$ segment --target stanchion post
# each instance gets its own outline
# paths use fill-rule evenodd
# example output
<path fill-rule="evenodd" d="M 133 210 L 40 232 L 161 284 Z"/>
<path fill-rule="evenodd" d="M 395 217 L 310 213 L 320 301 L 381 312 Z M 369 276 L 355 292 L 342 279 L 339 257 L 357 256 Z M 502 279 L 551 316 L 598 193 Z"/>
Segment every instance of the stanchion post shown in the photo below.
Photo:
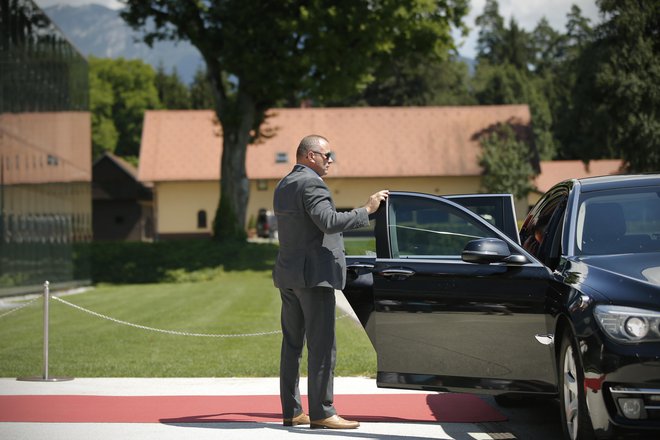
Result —
<path fill-rule="evenodd" d="M 43 308 L 43 330 L 44 334 L 43 341 L 43 380 L 47 381 L 49 379 L 48 375 L 49 365 L 49 299 L 50 295 L 49 288 L 49 281 L 45 281 L 44 285 Z"/>
<path fill-rule="evenodd" d="M 37 376 L 31 377 L 20 377 L 16 380 L 25 381 L 44 381 L 48 382 L 69 381 L 74 379 L 70 377 L 49 377 L 49 300 L 50 296 L 49 285 L 49 281 L 45 281 L 44 285 L 43 304 L 43 333 L 44 331 L 43 340 L 43 373 L 41 377 Z"/>

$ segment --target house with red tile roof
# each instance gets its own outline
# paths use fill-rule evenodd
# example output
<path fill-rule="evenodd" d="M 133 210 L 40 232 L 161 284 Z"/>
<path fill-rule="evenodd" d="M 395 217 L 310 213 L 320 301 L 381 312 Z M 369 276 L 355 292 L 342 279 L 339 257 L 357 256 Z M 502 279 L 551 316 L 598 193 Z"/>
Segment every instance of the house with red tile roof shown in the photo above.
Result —
<path fill-rule="evenodd" d="M 295 163 L 295 151 L 301 138 L 309 134 L 321 134 L 329 139 L 336 158 L 325 178 L 338 209 L 362 206 L 370 194 L 380 189 L 411 190 L 436 194 L 480 193 L 482 170 L 477 161 L 481 151 L 479 137 L 501 122 L 523 127 L 530 125 L 530 113 L 527 105 L 501 106 L 420 107 L 305 108 L 272 109 L 262 129 L 268 136 L 248 146 L 246 164 L 251 189 L 246 221 L 256 218 L 260 209 L 272 209 L 273 190 L 278 181 L 290 171 Z M 211 110 L 154 110 L 145 113 L 138 176 L 142 183 L 153 184 L 156 237 L 161 238 L 210 235 L 219 195 L 220 161 L 222 149 L 221 127 Z"/>
<path fill-rule="evenodd" d="M 594 160 L 586 163 L 578 160 L 541 161 L 541 172 L 536 178 L 534 183 L 538 193 L 542 194 L 547 191 L 558 182 L 572 178 L 582 178 L 617 174 L 621 174 L 623 169 L 624 164 L 622 160 L 618 159 L 605 159 L 601 160 Z"/>
<path fill-rule="evenodd" d="M 594 160 L 587 163 L 577 160 L 540 161 L 540 173 L 536 177 L 534 181 L 535 190 L 528 197 L 530 206 L 536 203 L 544 193 L 557 183 L 572 178 L 582 178 L 618 174 L 623 173 L 624 162 L 619 159 L 607 159 L 603 160 Z"/>
<path fill-rule="evenodd" d="M 434 194 L 460 194 L 482 192 L 479 137 L 501 122 L 521 127 L 530 125 L 530 114 L 527 105 L 501 106 L 317 108 L 273 109 L 262 129 L 268 135 L 248 147 L 246 165 L 250 186 L 250 200 L 248 206 L 248 219 L 255 219 L 260 209 L 272 209 L 273 190 L 278 181 L 291 170 L 295 162 L 295 150 L 301 138 L 308 134 L 321 134 L 329 139 L 336 158 L 325 178 L 339 209 L 347 209 L 364 204 L 369 194 L 383 188 L 424 192 Z M 210 235 L 219 196 L 220 162 L 222 147 L 222 132 L 213 112 L 209 110 L 163 111 L 146 111 L 145 116 L 138 174 L 138 180 L 153 187 L 156 236 L 162 238 Z M 531 193 L 526 201 L 518 201 L 518 217 L 522 218 L 541 195 L 557 182 L 567 179 L 621 173 L 622 160 L 596 160 L 586 164 L 580 161 L 541 161 L 541 174 L 534 181 L 537 190 Z"/>

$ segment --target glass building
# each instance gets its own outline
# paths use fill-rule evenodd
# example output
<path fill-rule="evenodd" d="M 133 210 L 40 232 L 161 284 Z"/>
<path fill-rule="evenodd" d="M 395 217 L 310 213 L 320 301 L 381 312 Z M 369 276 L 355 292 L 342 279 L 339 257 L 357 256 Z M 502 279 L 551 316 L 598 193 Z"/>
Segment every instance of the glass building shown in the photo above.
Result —
<path fill-rule="evenodd" d="M 41 291 L 46 280 L 55 288 L 88 283 L 90 276 L 88 250 L 92 235 L 91 194 L 91 119 L 89 110 L 88 66 L 86 61 L 32 0 L 0 0 L 0 295 Z"/>

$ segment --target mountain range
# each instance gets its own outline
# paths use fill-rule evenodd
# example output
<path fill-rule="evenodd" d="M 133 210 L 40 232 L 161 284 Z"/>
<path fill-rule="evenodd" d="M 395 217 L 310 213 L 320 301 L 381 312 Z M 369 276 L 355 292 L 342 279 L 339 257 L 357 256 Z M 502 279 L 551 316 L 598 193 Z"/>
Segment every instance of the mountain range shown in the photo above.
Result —
<path fill-rule="evenodd" d="M 140 40 L 140 33 L 135 31 L 128 26 L 119 15 L 119 11 L 95 4 L 80 6 L 57 5 L 42 9 L 84 57 L 91 55 L 102 58 L 111 58 L 140 59 L 156 68 L 162 65 L 167 73 L 171 73 L 174 68 L 182 81 L 188 84 L 192 82 L 195 72 L 204 65 L 201 56 L 195 47 L 187 42 L 155 42 L 152 49 Z"/>

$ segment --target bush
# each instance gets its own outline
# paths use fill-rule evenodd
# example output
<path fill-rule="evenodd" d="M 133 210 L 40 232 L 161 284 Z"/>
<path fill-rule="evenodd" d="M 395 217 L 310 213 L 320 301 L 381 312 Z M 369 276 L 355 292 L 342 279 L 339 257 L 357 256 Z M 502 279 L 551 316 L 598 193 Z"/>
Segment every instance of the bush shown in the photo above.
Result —
<path fill-rule="evenodd" d="M 91 276 L 94 283 L 132 284 L 139 283 L 180 282 L 203 279 L 215 276 L 219 270 L 229 271 L 242 270 L 267 270 L 273 267 L 278 247 L 272 244 L 237 242 L 219 242 L 211 240 L 199 239 L 195 240 L 177 240 L 148 243 L 138 242 L 91 242 Z"/>

